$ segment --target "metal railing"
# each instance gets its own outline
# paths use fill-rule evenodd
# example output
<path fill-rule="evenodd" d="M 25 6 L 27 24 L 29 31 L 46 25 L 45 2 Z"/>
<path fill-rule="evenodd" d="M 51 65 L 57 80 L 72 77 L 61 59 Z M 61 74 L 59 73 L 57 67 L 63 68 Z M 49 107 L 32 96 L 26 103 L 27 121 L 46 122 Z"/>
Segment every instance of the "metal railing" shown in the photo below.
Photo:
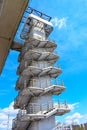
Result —
<path fill-rule="evenodd" d="M 34 103 L 30 103 L 29 106 L 30 106 L 29 109 L 29 113 L 32 114 L 42 114 L 51 110 L 54 108 L 53 102 L 49 102 L 51 103 L 40 104 Z"/>
<path fill-rule="evenodd" d="M 34 79 L 30 81 L 30 84 L 32 87 L 43 88 L 43 86 L 49 87 L 51 85 L 51 81 L 48 79 L 41 80 L 39 79 Z"/>
<path fill-rule="evenodd" d="M 64 87 L 64 82 L 62 80 L 56 79 L 48 80 L 50 79 L 41 80 L 41 81 L 38 79 L 32 79 L 31 81 L 30 79 L 30 84 L 28 85 L 31 85 L 33 87 L 42 88 L 44 84 L 45 87 L 46 85 L 46 88 L 53 85 L 59 86 L 63 87 L 62 86 Z"/>
<path fill-rule="evenodd" d="M 24 80 L 24 84 L 23 82 L 24 86 L 24 88 L 30 87 L 43 88 L 43 85 L 45 89 L 46 88 L 54 85 L 62 87 L 64 87 L 64 82 L 60 80 L 56 79 L 48 80 L 47 78 L 44 80 L 40 80 L 38 76 L 38 79 L 34 79 L 30 80 L 27 82 L 27 80 Z M 46 87 L 45 88 L 45 86 L 46 86 Z M 20 93 L 19 92 L 19 94 L 20 94 Z"/>
<path fill-rule="evenodd" d="M 51 130 L 71 130 L 73 129 L 69 127 L 57 126 Z"/>
<path fill-rule="evenodd" d="M 29 14 L 32 14 L 36 16 L 42 18 L 40 19 L 45 19 L 45 20 L 51 23 L 50 21 L 51 19 L 51 17 L 43 13 L 28 6 L 23 17 L 21 21 L 24 25 L 23 30 L 22 28 L 22 32 L 20 36 L 22 37 L 20 38 L 27 39 L 28 38 L 28 34 L 30 30 L 30 27 L 33 26 L 32 18 L 35 19 L 34 17 L 29 17 Z M 47 37 L 49 34 L 53 29 L 52 23 L 51 25 L 49 24 L 45 24 L 45 30 Z M 36 21 L 39 22 L 39 20 Z M 41 29 L 43 29 L 42 27 Z M 43 22 L 42 21 L 42 23 L 43 23 Z M 37 26 L 38 26 L 38 25 L 37 24 Z"/>
<path fill-rule="evenodd" d="M 64 86 L 64 81 L 60 79 L 56 78 L 52 78 L 54 79 L 51 79 L 51 83 L 56 85 L 63 86 Z"/>
<path fill-rule="evenodd" d="M 36 115 L 40 114 L 43 114 L 48 112 L 54 109 L 58 109 L 62 110 L 63 109 L 67 110 L 69 107 L 67 103 L 66 102 L 65 100 L 63 103 L 59 102 L 53 103 L 54 102 L 49 102 L 44 104 L 34 103 L 30 103 L 29 105 L 29 109 L 28 113 L 31 114 L 38 114 Z M 25 110 L 19 110 L 18 117 L 22 117 L 20 116 L 25 115 L 27 114 L 27 111 Z"/>
<path fill-rule="evenodd" d="M 55 122 L 55 127 L 51 130 L 72 130 L 72 125 L 68 125 L 65 123 Z"/>
<path fill-rule="evenodd" d="M 29 6 L 28 6 L 25 12 L 29 14 L 27 15 L 32 14 L 33 14 L 40 17 L 41 18 L 46 20 L 49 21 L 51 20 L 51 17 L 35 9 Z M 26 18 L 26 17 L 25 16 L 25 18 Z"/>

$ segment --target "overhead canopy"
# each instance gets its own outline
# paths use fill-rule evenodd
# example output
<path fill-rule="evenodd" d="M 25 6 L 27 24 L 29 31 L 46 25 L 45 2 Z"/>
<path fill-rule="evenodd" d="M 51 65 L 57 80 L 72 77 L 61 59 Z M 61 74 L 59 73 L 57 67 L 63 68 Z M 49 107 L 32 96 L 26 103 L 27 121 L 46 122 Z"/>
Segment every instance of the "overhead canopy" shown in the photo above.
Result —
<path fill-rule="evenodd" d="M 7 56 L 10 48 L 11 46 L 11 44 L 14 38 L 14 36 L 16 32 L 21 19 L 26 7 L 28 3 L 28 0 L 4 0 L 0 0 L 0 72 L 1 74 L 2 70 L 3 67 Z M 2 2 L 4 1 L 4 3 Z"/>

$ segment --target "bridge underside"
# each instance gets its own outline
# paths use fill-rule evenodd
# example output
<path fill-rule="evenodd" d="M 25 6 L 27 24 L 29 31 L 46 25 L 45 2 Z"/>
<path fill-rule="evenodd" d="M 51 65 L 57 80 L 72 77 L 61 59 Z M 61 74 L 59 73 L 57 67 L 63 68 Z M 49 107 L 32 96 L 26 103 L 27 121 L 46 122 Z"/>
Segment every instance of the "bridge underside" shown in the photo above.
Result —
<path fill-rule="evenodd" d="M 0 0 L 0 31 L 1 29 L 0 34 L 0 57 L 3 57 L 1 58 L 0 59 L 0 72 L 1 74 L 2 70 L 3 67 L 7 56 L 12 44 L 12 42 L 16 33 L 18 26 L 22 17 L 26 7 L 28 3 L 28 0 L 7 0 L 3 1 L 5 0 Z"/>

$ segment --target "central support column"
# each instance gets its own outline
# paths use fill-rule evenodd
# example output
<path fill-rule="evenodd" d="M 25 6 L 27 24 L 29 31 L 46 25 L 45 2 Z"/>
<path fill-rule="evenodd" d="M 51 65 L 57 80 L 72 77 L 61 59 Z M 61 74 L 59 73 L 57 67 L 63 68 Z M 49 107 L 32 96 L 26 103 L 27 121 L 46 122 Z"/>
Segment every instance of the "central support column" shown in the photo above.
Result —
<path fill-rule="evenodd" d="M 36 112 L 32 110 L 34 109 L 35 106 L 37 112 L 38 110 L 39 112 L 39 107 L 41 107 L 43 103 L 44 104 L 48 104 L 45 106 L 48 107 L 47 105 L 49 105 L 50 102 L 54 102 L 52 100 L 52 94 L 48 94 L 48 93 L 44 95 L 37 95 L 36 97 L 34 94 L 28 103 L 27 108 L 26 106 L 27 112 L 28 114 L 32 114 Z M 51 130 L 55 125 L 55 120 L 54 116 L 52 116 L 46 119 L 35 121 L 31 122 L 31 124 L 29 128 L 27 129 L 30 130 L 49 130 L 49 129 Z M 32 76 L 34 77 L 30 78 L 31 81 L 29 85 L 27 86 L 30 86 L 38 88 L 46 88 L 52 85 L 51 82 L 51 76 L 50 78 L 49 74 L 42 74 L 40 77 L 39 73 L 37 76 Z M 33 26 L 31 28 L 30 35 L 29 33 L 29 38 L 32 37 L 38 40 L 44 41 L 46 40 L 46 36 L 44 27 L 44 23 L 41 22 L 36 20 L 33 20 Z M 44 69 L 50 67 L 50 65 L 47 60 L 46 62 L 44 58 L 44 60 L 40 60 L 39 57 L 42 55 L 40 55 L 37 60 L 34 61 L 34 60 L 31 61 L 30 66 L 35 67 L 39 67 L 38 68 L 43 70 Z M 33 51 L 40 53 L 45 52 L 43 53 L 47 53 L 47 51 L 45 47 L 41 48 L 37 47 L 33 47 L 32 50 Z M 28 43 L 28 41 L 28 40 L 26 41 L 27 43 L 25 46 L 27 48 L 27 44 L 31 43 Z M 29 51 L 31 51 L 31 49 L 29 49 L 29 50 L 24 53 L 27 53 Z M 37 68 L 36 69 L 33 71 L 37 71 Z M 36 113 L 38 114 L 41 112 Z"/>

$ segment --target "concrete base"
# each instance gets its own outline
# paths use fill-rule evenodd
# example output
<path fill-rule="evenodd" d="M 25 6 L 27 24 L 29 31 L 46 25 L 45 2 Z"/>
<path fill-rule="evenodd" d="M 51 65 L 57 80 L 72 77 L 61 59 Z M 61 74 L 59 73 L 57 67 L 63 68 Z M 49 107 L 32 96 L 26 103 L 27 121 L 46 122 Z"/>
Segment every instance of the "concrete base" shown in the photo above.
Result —
<path fill-rule="evenodd" d="M 55 126 L 54 127 L 55 123 L 55 119 L 53 115 L 52 117 L 47 118 L 49 119 L 45 119 L 38 121 L 32 122 L 29 128 L 27 129 L 30 130 L 52 130 Z"/>

